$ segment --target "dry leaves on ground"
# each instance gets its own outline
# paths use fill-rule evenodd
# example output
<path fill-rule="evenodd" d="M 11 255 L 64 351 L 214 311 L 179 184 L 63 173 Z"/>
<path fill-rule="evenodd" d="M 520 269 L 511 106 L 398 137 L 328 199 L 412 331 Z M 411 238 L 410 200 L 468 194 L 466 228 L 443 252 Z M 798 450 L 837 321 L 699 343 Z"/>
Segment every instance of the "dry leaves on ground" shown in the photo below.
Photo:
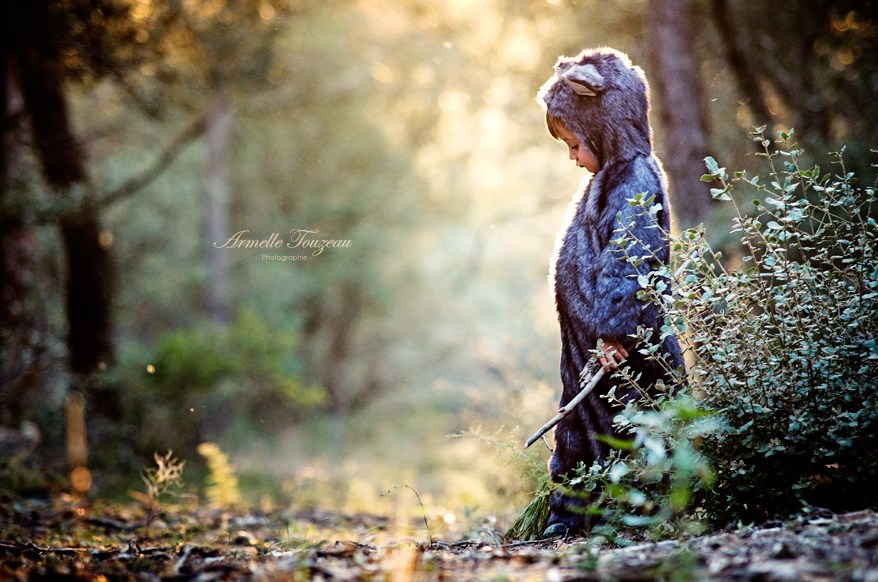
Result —
<path fill-rule="evenodd" d="M 420 541 L 410 537 L 396 538 L 387 518 L 365 515 L 346 515 L 319 511 L 260 514 L 227 512 L 210 509 L 167 512 L 146 530 L 134 510 L 124 506 L 81 507 L 69 500 L 0 502 L 0 580 L 66 579 L 71 580 L 438 580 L 766 580 L 878 581 L 878 514 L 869 510 L 845 514 L 817 513 L 771 527 L 726 531 L 687 540 L 670 540 L 621 548 L 598 547 L 585 538 L 536 542 L 513 542 L 488 529 L 454 542 Z"/>

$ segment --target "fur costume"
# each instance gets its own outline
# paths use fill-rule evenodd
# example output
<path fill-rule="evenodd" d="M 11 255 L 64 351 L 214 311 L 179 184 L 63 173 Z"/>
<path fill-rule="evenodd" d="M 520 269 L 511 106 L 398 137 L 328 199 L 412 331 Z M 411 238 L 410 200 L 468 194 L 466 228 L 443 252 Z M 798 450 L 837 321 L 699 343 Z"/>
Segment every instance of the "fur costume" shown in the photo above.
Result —
<path fill-rule="evenodd" d="M 652 150 L 647 82 L 641 69 L 632 65 L 626 55 L 610 49 L 585 50 L 576 57 L 558 59 L 554 74 L 538 92 L 537 101 L 595 154 L 600 168 L 589 180 L 585 180 L 571 203 L 566 224 L 560 231 L 553 258 L 551 271 L 562 342 L 560 370 L 563 386 L 562 407 L 580 391 L 580 376 L 591 359 L 599 338 L 617 341 L 629 347 L 638 325 L 658 331 L 662 322 L 657 306 L 646 304 L 635 297 L 639 287 L 634 266 L 624 260 L 620 247 L 610 242 L 619 224 L 618 213 L 625 224 L 635 223 L 633 234 L 641 246 L 632 250 L 640 256 L 647 246 L 665 264 L 669 257 L 668 243 L 650 216 L 626 201 L 642 192 L 655 197 L 655 203 L 663 205 L 657 220 L 664 231 L 669 229 L 669 210 L 665 175 Z M 581 462 L 589 465 L 608 456 L 608 446 L 597 439 L 598 435 L 615 435 L 612 420 L 615 413 L 603 397 L 618 382 L 608 373 L 575 411 L 559 423 L 555 431 L 556 446 L 549 468 L 554 481 L 564 481 Z M 580 499 L 566 496 L 556 489 L 550 498 L 549 529 L 579 531 L 587 526 Z M 658 364 L 646 360 L 635 347 L 622 365 L 641 375 L 640 386 L 648 387 L 665 374 Z M 675 367 L 683 364 L 677 339 L 667 338 L 661 348 Z M 615 396 L 634 399 L 635 393 L 618 388 Z M 646 262 L 639 267 L 640 272 L 651 267 Z"/>

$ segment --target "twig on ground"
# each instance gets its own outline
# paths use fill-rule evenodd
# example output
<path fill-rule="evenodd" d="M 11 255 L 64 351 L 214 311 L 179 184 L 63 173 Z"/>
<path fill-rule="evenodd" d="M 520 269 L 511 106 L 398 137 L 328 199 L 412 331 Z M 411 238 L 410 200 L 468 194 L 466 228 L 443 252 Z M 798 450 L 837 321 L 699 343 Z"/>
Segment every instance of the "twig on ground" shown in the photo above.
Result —
<path fill-rule="evenodd" d="M 423 520 L 425 526 L 428 539 L 428 543 L 433 544 L 433 539 L 427 517 L 425 507 L 421 499 L 419 492 L 408 484 L 405 483 L 401 485 L 395 485 L 392 489 L 387 491 L 384 495 L 388 494 L 395 490 L 405 488 L 413 492 L 420 506 Z"/>
<path fill-rule="evenodd" d="M 190 556 L 192 551 L 192 546 L 187 544 L 184 548 L 181 556 L 174 566 L 173 571 L 174 576 L 179 576 L 182 570 Z"/>

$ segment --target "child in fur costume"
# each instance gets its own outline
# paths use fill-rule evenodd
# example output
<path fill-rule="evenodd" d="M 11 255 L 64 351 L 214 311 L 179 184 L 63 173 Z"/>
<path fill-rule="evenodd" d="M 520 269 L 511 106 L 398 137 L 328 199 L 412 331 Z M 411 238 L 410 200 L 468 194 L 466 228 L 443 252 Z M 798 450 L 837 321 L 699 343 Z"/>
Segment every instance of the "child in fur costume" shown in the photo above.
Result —
<path fill-rule="evenodd" d="M 657 261 L 667 263 L 669 255 L 668 243 L 661 234 L 669 228 L 669 209 L 665 175 L 652 150 L 648 88 L 643 72 L 622 53 L 609 49 L 586 50 L 575 57 L 558 59 L 554 74 L 539 91 L 538 102 L 545 108 L 547 125 L 553 137 L 567 143 L 570 158 L 593 175 L 585 180 L 570 205 L 566 225 L 560 230 L 552 263 L 552 276 L 562 342 L 560 370 L 563 387 L 562 407 L 580 391 L 580 377 L 591 360 L 593 351 L 601 344 L 605 353 L 600 362 L 606 366 L 624 365 L 640 376 L 639 384 L 647 388 L 666 375 L 662 366 L 639 353 L 630 336 L 641 326 L 655 330 L 653 337 L 658 337 L 662 319 L 657 307 L 637 299 L 637 273 L 657 266 L 646 261 L 637 269 L 624 258 L 623 249 L 611 242 L 615 230 L 624 224 L 634 224 L 632 235 L 638 242 L 629 251 L 641 255 L 653 253 Z M 608 373 L 582 403 L 555 428 L 555 450 L 550 463 L 550 474 L 556 483 L 571 477 L 579 463 L 588 465 L 606 458 L 610 449 L 597 437 L 615 434 L 612 419 L 615 414 L 604 396 L 616 384 L 616 395 L 624 400 L 636 398 L 636 391 L 621 385 Z M 568 496 L 556 488 L 549 498 L 551 512 L 545 536 L 578 533 L 588 527 L 582 496 Z M 657 216 L 659 229 L 650 215 L 627 201 L 643 192 L 662 207 Z M 683 366 L 679 344 L 672 336 L 664 341 L 661 350 L 672 367 Z"/>

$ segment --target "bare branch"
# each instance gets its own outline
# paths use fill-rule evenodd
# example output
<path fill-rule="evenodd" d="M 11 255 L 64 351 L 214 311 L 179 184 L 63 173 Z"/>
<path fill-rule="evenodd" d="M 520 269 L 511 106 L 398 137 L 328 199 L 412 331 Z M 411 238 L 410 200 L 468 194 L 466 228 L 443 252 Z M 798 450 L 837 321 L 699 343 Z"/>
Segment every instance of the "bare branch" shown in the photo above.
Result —
<path fill-rule="evenodd" d="M 600 367 L 589 379 L 582 379 L 585 385 L 582 389 L 568 404 L 561 408 L 555 416 L 544 424 L 541 428 L 528 439 L 525 444 L 525 448 L 529 447 L 570 413 L 594 388 L 607 371 L 604 367 Z"/>
<path fill-rule="evenodd" d="M 188 128 L 174 139 L 161 153 L 151 166 L 147 168 L 139 174 L 130 178 L 118 187 L 100 198 L 98 204 L 102 207 L 109 206 L 138 192 L 160 176 L 176 159 L 180 155 L 187 145 L 202 135 L 205 129 L 205 119 L 203 115 L 194 121 Z"/>

